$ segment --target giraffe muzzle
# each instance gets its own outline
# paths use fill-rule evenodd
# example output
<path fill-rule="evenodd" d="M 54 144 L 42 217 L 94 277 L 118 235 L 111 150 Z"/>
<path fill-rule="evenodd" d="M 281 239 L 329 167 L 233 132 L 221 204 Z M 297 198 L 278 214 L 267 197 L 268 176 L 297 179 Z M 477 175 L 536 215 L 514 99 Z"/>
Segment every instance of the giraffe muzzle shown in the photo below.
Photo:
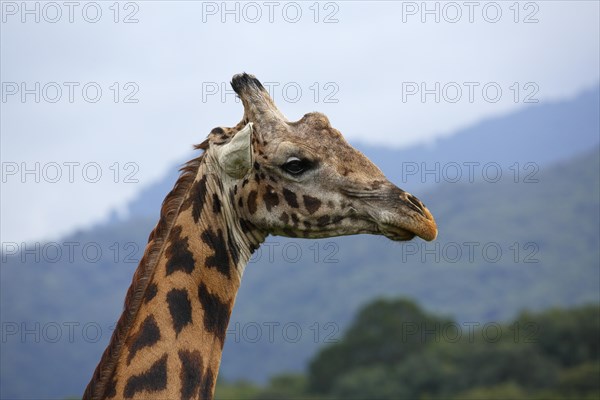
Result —
<path fill-rule="evenodd" d="M 416 236 L 427 241 L 432 241 L 437 237 L 438 229 L 434 218 L 431 213 L 423 203 L 416 197 L 409 193 L 400 190 L 399 196 L 395 198 L 393 212 L 385 212 L 382 216 L 383 221 L 379 223 L 382 234 L 392 240 L 399 241 L 403 241 L 410 240 Z M 399 192 L 394 190 L 395 196 Z"/>

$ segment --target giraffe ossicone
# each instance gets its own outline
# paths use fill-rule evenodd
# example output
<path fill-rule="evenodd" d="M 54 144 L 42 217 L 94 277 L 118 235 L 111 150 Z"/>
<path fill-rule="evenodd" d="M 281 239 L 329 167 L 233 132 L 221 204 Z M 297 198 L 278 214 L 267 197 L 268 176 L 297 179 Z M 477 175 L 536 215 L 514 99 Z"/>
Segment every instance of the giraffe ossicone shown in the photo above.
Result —
<path fill-rule="evenodd" d="M 372 162 L 346 142 L 325 115 L 315 112 L 305 114 L 299 121 L 288 121 L 278 109 L 260 82 L 249 74 L 240 74 L 233 77 L 231 85 L 244 105 L 244 116 L 236 126 L 213 128 L 206 140 L 195 148 L 204 151 L 201 155 L 185 164 L 173 190 L 164 199 L 158 224 L 150 235 L 149 241 L 126 296 L 123 314 L 84 394 L 84 399 L 209 399 L 213 397 L 227 326 L 245 267 L 252 254 L 269 234 L 305 238 L 319 238 L 358 234 L 377 234 L 398 241 L 411 239 L 416 236 L 431 241 L 437 236 L 437 226 L 429 210 L 415 197 L 392 184 Z"/>

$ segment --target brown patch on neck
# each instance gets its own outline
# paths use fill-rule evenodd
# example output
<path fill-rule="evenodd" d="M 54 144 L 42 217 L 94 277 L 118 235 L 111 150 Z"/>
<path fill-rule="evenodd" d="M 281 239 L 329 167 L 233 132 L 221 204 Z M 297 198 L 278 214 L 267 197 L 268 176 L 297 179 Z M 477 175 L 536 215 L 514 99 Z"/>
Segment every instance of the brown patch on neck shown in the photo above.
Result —
<path fill-rule="evenodd" d="M 144 294 L 147 290 L 148 285 L 166 245 L 166 240 L 180 211 L 182 203 L 193 183 L 203 159 L 204 153 L 198 157 L 186 163 L 181 169 L 181 173 L 174 187 L 164 200 L 161 210 L 159 221 L 149 237 L 147 246 L 133 277 L 132 282 L 127 292 L 124 304 L 124 311 L 118 321 L 109 344 L 103 354 L 83 395 L 83 399 L 100 399 L 108 396 L 109 381 L 112 377 L 125 341 L 143 301 Z M 206 150 L 209 144 L 207 139 L 203 143 L 196 145 L 194 149 Z"/>

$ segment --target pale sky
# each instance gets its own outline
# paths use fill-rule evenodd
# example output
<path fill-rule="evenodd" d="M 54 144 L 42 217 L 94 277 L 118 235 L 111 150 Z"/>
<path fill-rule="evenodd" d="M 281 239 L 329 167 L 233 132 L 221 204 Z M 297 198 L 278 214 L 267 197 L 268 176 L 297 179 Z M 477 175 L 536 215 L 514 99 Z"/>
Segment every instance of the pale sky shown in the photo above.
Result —
<path fill-rule="evenodd" d="M 231 3 L 183 1 L 122 2 L 117 9 L 112 2 L 80 2 L 71 9 L 62 3 L 10 2 L 1 2 L 1 159 L 2 163 L 1 242 L 56 240 L 75 229 L 84 228 L 107 217 L 112 209 L 122 210 L 138 191 L 160 178 L 189 152 L 192 144 L 201 142 L 213 127 L 235 125 L 243 110 L 227 86 L 233 74 L 243 71 L 254 74 L 273 89 L 273 96 L 280 109 L 293 121 L 309 111 L 322 111 L 349 140 L 396 147 L 429 141 L 490 117 L 502 115 L 531 105 L 525 99 L 543 102 L 568 98 L 599 83 L 599 3 L 595 1 L 548 1 L 526 2 L 466 2 L 427 2 L 428 14 L 420 2 L 273 2 Z"/>

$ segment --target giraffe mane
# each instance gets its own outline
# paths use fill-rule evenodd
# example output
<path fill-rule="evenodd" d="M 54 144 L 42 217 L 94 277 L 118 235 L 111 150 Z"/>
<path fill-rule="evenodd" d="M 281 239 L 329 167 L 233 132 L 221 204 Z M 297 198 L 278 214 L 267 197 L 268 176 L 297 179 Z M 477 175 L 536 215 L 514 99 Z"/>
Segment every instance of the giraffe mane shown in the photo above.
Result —
<path fill-rule="evenodd" d="M 150 279 L 154 272 L 164 248 L 169 234 L 185 197 L 194 181 L 209 144 L 208 139 L 198 145 L 194 145 L 195 149 L 204 151 L 201 155 L 185 163 L 180 169 L 180 175 L 173 188 L 167 195 L 162 204 L 159 221 L 150 234 L 144 253 L 134 274 L 124 302 L 124 310 L 118 321 L 108 346 L 104 352 L 91 380 L 84 393 L 83 399 L 94 399 L 104 397 L 108 382 L 113 374 L 128 331 L 130 330 L 136 315 L 139 310 Z"/>

